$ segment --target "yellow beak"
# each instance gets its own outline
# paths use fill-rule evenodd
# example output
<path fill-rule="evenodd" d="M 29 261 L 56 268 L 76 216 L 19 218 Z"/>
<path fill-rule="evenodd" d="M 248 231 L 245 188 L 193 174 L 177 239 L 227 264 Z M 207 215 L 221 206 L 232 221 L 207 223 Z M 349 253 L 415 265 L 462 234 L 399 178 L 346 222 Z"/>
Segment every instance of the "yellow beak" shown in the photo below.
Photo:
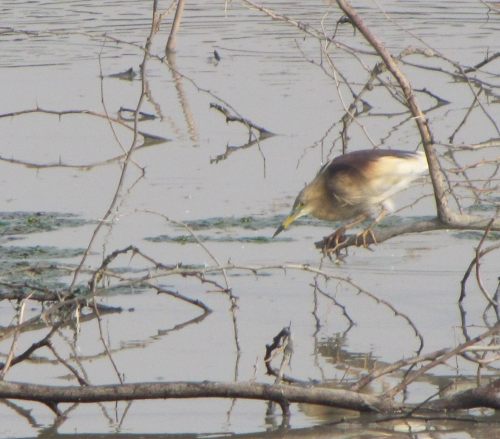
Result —
<path fill-rule="evenodd" d="M 275 237 L 284 230 L 285 230 L 295 221 L 300 217 L 306 214 L 306 213 L 303 208 L 298 208 L 293 211 L 290 214 L 280 225 L 276 230 L 274 234 L 273 233 L 273 238 Z"/>

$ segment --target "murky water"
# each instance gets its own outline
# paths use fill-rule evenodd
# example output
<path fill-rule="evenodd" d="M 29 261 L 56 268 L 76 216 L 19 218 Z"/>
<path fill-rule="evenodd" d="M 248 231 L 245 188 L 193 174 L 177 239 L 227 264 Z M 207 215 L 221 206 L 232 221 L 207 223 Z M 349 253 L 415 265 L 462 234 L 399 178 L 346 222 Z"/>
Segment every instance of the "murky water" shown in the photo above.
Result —
<path fill-rule="evenodd" d="M 338 121 L 344 110 L 333 78 L 321 69 L 322 58 L 318 42 L 288 23 L 274 20 L 237 2 L 188 2 L 171 69 L 154 57 L 147 62 L 149 96 L 140 110 L 156 117 L 140 124 L 141 131 L 167 140 L 136 150 L 125 180 L 125 190 L 111 223 L 98 237 L 84 267 L 97 268 L 106 254 L 132 244 L 162 264 L 214 266 L 213 256 L 222 264 L 270 266 L 308 264 L 350 281 L 391 305 L 410 319 L 424 339 L 424 352 L 457 345 L 461 339 L 461 315 L 457 303 L 462 278 L 481 236 L 443 231 L 402 236 L 376 246 L 373 251 L 352 248 L 343 265 L 324 260 L 312 244 L 332 230 L 328 224 L 305 219 L 272 242 L 270 236 L 305 182 L 311 180 L 321 163 L 340 152 Z M 77 215 L 87 221 L 81 225 L 17 236 L 3 235 L 2 245 L 53 247 L 77 250 L 86 248 L 98 220 L 104 216 L 118 184 L 121 162 L 116 160 L 130 145 L 132 132 L 95 114 L 116 116 L 120 108 L 135 109 L 140 92 L 140 77 L 124 80 L 112 75 L 131 68 L 137 73 L 150 26 L 152 2 L 123 1 L 5 2 L 1 3 L 0 114 L 25 112 L 0 119 L 1 212 L 54 212 Z M 112 291 L 102 298 L 103 303 L 124 308 L 124 312 L 102 316 L 102 327 L 118 369 L 127 382 L 191 380 L 268 380 L 262 360 L 266 346 L 281 328 L 291 323 L 295 346 L 290 373 L 302 379 L 341 379 L 346 365 L 373 358 L 384 364 L 414 355 L 420 343 L 408 321 L 344 281 L 319 281 L 321 288 L 342 304 L 356 325 L 351 327 L 341 309 L 325 296 L 314 297 L 314 275 L 300 270 L 267 269 L 257 275 L 245 269 L 228 271 L 228 282 L 239 303 L 236 316 L 241 356 L 237 359 L 232 319 L 227 296 L 197 279 L 174 277 L 160 279 L 161 287 L 204 302 L 214 312 L 198 320 L 200 309 L 140 286 Z M 266 418 L 263 402 L 212 400 L 178 400 L 77 406 L 59 426 L 47 407 L 30 403 L 0 404 L 0 437 L 105 433 L 155 434 L 160 433 L 224 434 L 264 431 L 281 422 L 279 415 Z M 500 12 L 476 1 L 407 2 L 380 1 L 359 5 L 359 13 L 393 53 L 426 43 L 449 59 L 470 66 L 499 51 Z M 451 103 L 428 112 L 436 141 L 445 144 L 475 98 L 464 84 L 431 70 L 424 73 L 408 64 L 404 66 L 415 89 L 427 88 Z M 371 139 L 379 146 L 415 150 L 420 140 L 413 124 L 406 121 L 400 106 L 388 102 L 377 89 L 369 97 L 373 115 L 360 118 Z M 116 383 L 117 377 L 104 351 L 96 322 L 83 323 L 75 346 L 91 383 Z M 265 5 L 282 14 L 333 35 L 340 12 L 326 1 L 306 2 L 274 1 Z M 22 363 L 8 371 L 7 380 L 62 385 L 68 382 L 68 369 L 45 360 L 51 355 L 40 350 L 38 362 Z M 242 116 L 276 134 L 251 147 L 237 150 L 216 161 L 228 146 L 245 145 L 249 132 L 211 108 L 212 102 L 232 107 Z M 430 185 L 420 183 L 396 198 L 399 207 L 427 196 L 387 222 L 435 214 Z M 491 121 L 477 110 L 455 137 L 455 143 L 476 143 L 500 137 Z M 291 427 L 303 429 L 339 418 L 336 414 L 292 404 Z M 497 93 L 488 98 L 490 119 L 500 122 L 498 60 L 485 68 L 481 78 Z M 485 301 L 474 284 L 466 301 L 466 324 L 484 326 Z M 362 86 L 368 73 L 342 51 L 333 50 L 333 58 L 354 83 Z M 498 252 L 481 264 L 482 282 L 489 291 L 495 290 L 499 273 Z M 474 432 L 469 425 L 456 424 L 443 431 L 440 437 L 492 437 L 492 426 Z M 412 386 L 408 401 L 421 401 L 438 390 L 438 379 Z M 353 48 L 368 49 L 350 26 L 341 26 L 336 37 Z M 152 52 L 162 57 L 172 13 L 155 36 Z M 350 146 L 357 149 L 372 146 L 363 130 L 355 125 L 350 132 Z M 464 163 L 498 158 L 498 147 L 461 156 Z M 116 261 L 115 268 L 140 269 L 147 265 L 143 259 L 125 256 Z M 0 304 L 0 325 L 12 324 L 14 306 L 4 300 Z M 18 353 L 47 332 L 40 329 L 19 337 Z M 183 226 L 166 221 L 165 217 L 188 224 L 209 251 L 192 241 Z M 62 356 L 70 356 L 72 331 L 67 330 L 58 347 Z M 74 268 L 81 255 L 47 256 Z M 454 363 L 438 369 L 443 378 L 455 375 Z M 430 96 L 420 96 L 424 110 L 436 104 Z M 431 66 L 450 69 L 449 62 L 429 60 Z M 473 377 L 477 369 L 464 362 L 460 367 Z M 493 170 L 481 168 L 476 175 L 489 179 Z M 9 352 L 9 339 L 0 342 L 1 353 Z M 324 430 L 310 430 L 311 437 L 323 437 Z M 418 65 L 428 61 L 417 56 L 410 60 Z M 499 193 L 494 191 L 487 196 L 498 203 Z M 495 215 L 494 207 L 486 205 L 487 214 Z M 224 284 L 221 274 L 209 278 Z M 221 57 L 217 63 L 212 56 L 215 49 Z M 69 273 L 57 280 L 71 282 Z M 20 415 L 19 406 L 32 412 Z M 289 435 L 307 436 L 304 430 Z"/>

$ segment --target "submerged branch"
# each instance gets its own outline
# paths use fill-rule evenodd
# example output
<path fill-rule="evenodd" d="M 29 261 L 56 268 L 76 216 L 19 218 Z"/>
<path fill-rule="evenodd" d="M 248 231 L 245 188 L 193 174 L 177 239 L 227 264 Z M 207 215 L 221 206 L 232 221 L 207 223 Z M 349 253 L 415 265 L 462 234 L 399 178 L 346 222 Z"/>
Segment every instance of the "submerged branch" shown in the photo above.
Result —
<path fill-rule="evenodd" d="M 217 163 L 228 158 L 231 153 L 252 147 L 254 145 L 260 146 L 260 142 L 270 137 L 274 136 L 274 133 L 254 123 L 250 120 L 238 114 L 232 114 L 230 110 L 221 104 L 211 103 L 209 107 L 218 111 L 224 115 L 226 119 L 226 123 L 233 122 L 237 122 L 245 126 L 248 131 L 248 141 L 244 144 L 237 146 L 231 146 L 227 145 L 224 153 L 218 155 L 210 160 L 210 163 Z"/>

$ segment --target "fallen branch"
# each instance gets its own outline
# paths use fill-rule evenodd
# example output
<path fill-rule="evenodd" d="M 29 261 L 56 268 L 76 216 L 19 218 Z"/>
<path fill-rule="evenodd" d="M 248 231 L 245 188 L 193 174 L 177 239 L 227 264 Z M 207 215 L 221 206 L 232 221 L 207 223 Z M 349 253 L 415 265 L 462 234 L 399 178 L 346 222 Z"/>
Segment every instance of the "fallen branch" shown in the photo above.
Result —
<path fill-rule="evenodd" d="M 455 348 L 449 351 L 422 367 L 405 378 L 402 382 L 395 386 L 386 393 L 386 396 L 393 397 L 398 393 L 406 390 L 411 383 L 438 365 L 443 364 L 449 359 L 461 353 L 469 347 L 483 340 L 488 337 L 495 336 L 500 333 L 500 322 L 487 331 L 478 336 L 466 341 Z M 500 408 L 500 391 L 498 394 L 498 408 Z"/>
<path fill-rule="evenodd" d="M 277 402 L 285 411 L 289 403 L 306 403 L 374 413 L 400 413 L 414 410 L 419 405 L 399 404 L 388 398 L 339 389 L 295 386 L 283 384 L 275 385 L 251 382 L 228 383 L 207 381 L 199 382 L 154 382 L 108 385 L 86 386 L 53 386 L 1 381 L 0 386 L 0 399 L 15 399 L 39 402 L 56 409 L 59 403 L 89 403 L 159 399 L 216 398 L 237 398 Z M 500 380 L 498 379 L 488 385 L 480 388 L 466 390 L 432 402 L 427 405 L 424 411 L 438 411 L 482 407 L 500 409 Z"/>
<path fill-rule="evenodd" d="M 488 385 L 483 387 L 466 390 L 438 400 L 430 402 L 427 406 L 427 408 L 435 410 L 458 410 L 474 408 L 479 406 L 500 409 L 500 379 L 497 379 Z"/>
<path fill-rule="evenodd" d="M 370 395 L 344 390 L 334 389 L 301 387 L 282 384 L 274 385 L 251 382 L 228 383 L 207 381 L 199 382 L 178 382 L 158 383 L 152 382 L 116 385 L 80 386 L 53 386 L 1 381 L 0 386 L 0 399 L 16 399 L 41 402 L 45 404 L 76 403 L 93 403 L 111 401 L 125 401 L 151 399 L 220 398 L 236 398 L 272 401 L 281 405 L 291 403 L 309 403 L 354 410 L 365 412 L 388 412 L 400 407 L 395 403 L 389 400 Z"/>
<path fill-rule="evenodd" d="M 419 233 L 431 231 L 441 230 L 449 228 L 438 219 L 434 218 L 435 219 L 417 221 L 398 226 L 395 226 L 385 229 L 376 228 L 371 231 L 374 232 L 366 237 L 366 245 L 381 243 L 397 236 L 410 233 Z M 356 234 L 345 235 L 345 240 L 339 243 L 336 249 L 337 251 L 352 246 L 360 246 L 365 244 L 358 238 Z M 317 249 L 324 249 L 328 236 L 322 240 L 314 243 Z M 476 230 L 484 230 L 479 225 Z"/>

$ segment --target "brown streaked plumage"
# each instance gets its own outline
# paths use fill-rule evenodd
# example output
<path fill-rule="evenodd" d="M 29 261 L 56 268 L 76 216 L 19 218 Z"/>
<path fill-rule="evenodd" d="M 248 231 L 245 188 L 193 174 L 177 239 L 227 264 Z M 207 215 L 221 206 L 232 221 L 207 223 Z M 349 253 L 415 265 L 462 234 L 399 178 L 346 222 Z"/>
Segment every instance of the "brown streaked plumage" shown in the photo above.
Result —
<path fill-rule="evenodd" d="M 321 168 L 314 180 L 310 183 L 298 194 L 290 214 L 277 229 L 273 237 L 289 227 L 299 217 L 310 214 L 319 219 L 335 221 L 342 221 L 353 220 L 349 225 L 344 226 L 344 230 L 357 224 L 373 216 L 379 208 L 381 212 L 374 222 L 379 221 L 387 211 L 392 210 L 391 196 L 405 188 L 416 178 L 427 171 L 427 162 L 424 154 L 420 152 L 415 153 L 398 150 L 361 150 L 339 156 Z"/>

